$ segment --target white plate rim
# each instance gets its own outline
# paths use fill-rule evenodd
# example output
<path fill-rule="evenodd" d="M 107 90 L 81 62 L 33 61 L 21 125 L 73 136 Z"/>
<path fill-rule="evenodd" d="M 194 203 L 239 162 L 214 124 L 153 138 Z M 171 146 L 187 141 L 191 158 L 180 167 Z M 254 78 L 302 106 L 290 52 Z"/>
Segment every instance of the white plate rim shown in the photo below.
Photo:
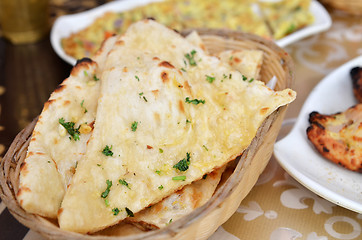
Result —
<path fill-rule="evenodd" d="M 315 99 L 315 96 L 321 88 L 331 81 L 338 78 L 338 76 L 349 74 L 350 69 L 355 66 L 362 66 L 362 56 L 358 56 L 344 64 L 325 77 L 312 91 L 305 102 L 301 110 L 296 123 L 288 135 L 275 143 L 274 150 L 274 156 L 287 173 L 308 189 L 325 199 L 335 204 L 356 212 L 362 213 L 362 200 L 357 201 L 357 200 L 335 191 L 325 185 L 328 182 L 334 182 L 329 179 L 320 179 L 320 181 L 316 181 L 311 178 L 294 163 L 295 162 L 285 155 L 292 154 L 292 146 L 288 147 L 288 143 L 294 142 L 308 141 L 306 136 L 301 136 L 300 130 L 301 126 L 306 131 L 306 117 L 311 111 L 310 106 Z M 309 142 L 307 143 L 314 154 L 308 156 L 323 166 L 325 166 L 334 174 L 336 174 L 336 178 L 347 176 L 359 183 L 359 192 L 347 192 L 351 194 L 362 195 L 362 174 L 350 171 L 328 161 L 317 153 Z M 350 78 L 344 80 L 351 82 Z M 340 109 L 330 113 L 341 111 Z M 350 89 L 350 93 L 352 94 L 352 89 Z M 324 172 L 322 168 L 320 172 Z M 342 80 L 334 80 L 337 81 L 344 81 Z"/>
<path fill-rule="evenodd" d="M 80 30 L 86 27 L 98 17 L 108 11 L 125 11 L 135 7 L 147 4 L 151 2 L 161 1 L 163 0 L 124 0 L 120 1 L 113 1 L 92 9 L 80 13 L 61 16 L 55 20 L 50 33 L 50 42 L 56 54 L 66 62 L 74 66 L 77 60 L 66 54 L 61 45 L 61 39 L 68 36 L 72 33 Z M 315 18 L 315 22 L 312 24 L 285 37 L 276 41 L 276 44 L 282 47 L 286 46 L 301 39 L 326 30 L 330 28 L 332 23 L 331 17 L 322 5 L 315 0 L 312 0 L 310 7 L 311 12 Z M 75 21 L 78 24 L 74 24 Z"/>

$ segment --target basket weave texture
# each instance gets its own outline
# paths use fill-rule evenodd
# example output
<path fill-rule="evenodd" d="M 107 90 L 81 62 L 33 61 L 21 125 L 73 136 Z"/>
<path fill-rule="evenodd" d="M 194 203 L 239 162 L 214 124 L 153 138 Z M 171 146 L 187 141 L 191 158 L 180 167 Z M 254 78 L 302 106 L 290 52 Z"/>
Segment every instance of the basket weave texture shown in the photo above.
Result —
<path fill-rule="evenodd" d="M 270 115 L 263 123 L 252 142 L 239 159 L 235 159 L 237 163 L 233 172 L 217 190 L 213 196 L 207 203 L 190 214 L 170 224 L 165 228 L 148 232 L 143 232 L 122 228 L 112 227 L 116 231 L 104 231 L 91 235 L 87 235 L 69 232 L 60 229 L 56 221 L 25 212 L 17 202 L 16 197 L 18 190 L 20 167 L 25 158 L 32 132 L 36 123 L 36 119 L 18 134 L 14 140 L 0 165 L 0 196 L 14 217 L 21 223 L 49 239 L 103 239 L 110 240 L 116 239 L 120 240 L 137 239 L 147 240 L 162 239 L 206 239 L 235 212 L 241 201 L 248 194 L 267 164 L 273 151 L 273 146 L 280 128 L 287 107 L 283 106 Z M 274 75 L 278 79 L 275 89 L 280 90 L 291 87 L 294 78 L 292 61 L 289 55 L 275 44 L 260 37 L 235 31 L 224 30 L 196 29 L 201 36 L 207 49 L 211 54 L 226 50 L 258 49 L 264 51 L 264 63 L 261 70 L 261 80 L 268 82 Z M 190 33 L 186 30 L 183 34 Z"/>
<path fill-rule="evenodd" d="M 358 16 L 362 16 L 362 1 L 360 0 L 321 0 L 319 1 L 326 5 L 327 5 L 335 9 L 341 10 L 347 13 Z"/>

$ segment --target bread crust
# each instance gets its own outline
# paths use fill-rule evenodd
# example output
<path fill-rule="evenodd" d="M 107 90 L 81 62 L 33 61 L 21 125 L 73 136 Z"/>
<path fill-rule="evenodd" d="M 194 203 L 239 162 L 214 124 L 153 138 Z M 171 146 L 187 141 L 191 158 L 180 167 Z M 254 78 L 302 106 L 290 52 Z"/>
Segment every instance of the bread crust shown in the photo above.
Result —
<path fill-rule="evenodd" d="M 309 120 L 310 125 L 307 129 L 307 134 L 308 138 L 322 156 L 350 170 L 362 173 L 362 117 L 362 104 L 357 104 L 343 112 L 330 115 L 325 115 L 315 112 L 310 113 Z"/>

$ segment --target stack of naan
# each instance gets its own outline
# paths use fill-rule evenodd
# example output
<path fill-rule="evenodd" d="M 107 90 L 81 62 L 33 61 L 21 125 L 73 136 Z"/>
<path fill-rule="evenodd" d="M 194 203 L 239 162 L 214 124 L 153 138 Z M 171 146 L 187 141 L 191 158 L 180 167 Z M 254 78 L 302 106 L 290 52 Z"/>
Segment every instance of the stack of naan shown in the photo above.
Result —
<path fill-rule="evenodd" d="M 57 218 L 61 229 L 82 233 L 95 232 L 126 220 L 149 229 L 163 227 L 203 205 L 214 193 L 226 164 L 240 155 L 247 148 L 264 119 L 280 106 L 288 104 L 295 99 L 295 92 L 289 89 L 274 91 L 258 80 L 263 58 L 262 51 L 252 50 L 223 52 L 218 56 L 209 56 L 199 36 L 195 32 L 185 38 L 172 30 L 152 20 L 143 20 L 130 26 L 124 35 L 109 38 L 94 58 L 79 61 L 67 79 L 54 91 L 45 105 L 34 130 L 25 161 L 21 168 L 19 191 L 16 195 L 21 206 L 28 212 L 51 218 Z"/>

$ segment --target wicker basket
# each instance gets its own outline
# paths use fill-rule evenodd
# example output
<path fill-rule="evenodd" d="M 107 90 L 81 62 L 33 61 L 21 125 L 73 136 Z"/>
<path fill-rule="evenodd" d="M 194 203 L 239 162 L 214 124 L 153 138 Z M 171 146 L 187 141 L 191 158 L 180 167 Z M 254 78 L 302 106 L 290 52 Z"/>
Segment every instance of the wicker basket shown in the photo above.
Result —
<path fill-rule="evenodd" d="M 64 231 L 59 228 L 56 221 L 27 213 L 20 207 L 16 199 L 16 194 L 18 189 L 20 166 L 25 157 L 27 148 L 36 120 L 19 133 L 13 142 L 3 160 L 0 169 L 1 197 L 9 210 L 18 221 L 47 238 L 52 239 L 116 239 L 120 240 L 133 239 L 151 240 L 158 239 L 206 239 L 235 212 L 243 198 L 247 195 L 268 163 L 273 151 L 273 146 L 280 128 L 286 109 L 286 105 L 275 111 L 263 122 L 251 144 L 239 159 L 236 159 L 236 167 L 230 176 L 220 185 L 212 198 L 203 206 L 197 209 L 190 214 L 176 221 L 162 229 L 146 232 L 142 232 L 127 224 L 119 224 L 92 235 L 86 235 Z M 261 77 L 263 81 L 268 81 L 275 75 L 278 79 L 276 90 L 284 89 L 292 85 L 293 77 L 293 65 L 290 57 L 285 51 L 278 47 L 274 43 L 253 35 L 227 30 L 219 30 L 197 29 L 210 53 L 214 53 L 229 49 L 233 50 L 240 49 L 259 49 L 265 52 L 264 63 L 261 70 Z"/>
<path fill-rule="evenodd" d="M 361 16 L 362 14 L 362 1 L 360 0 L 320 0 L 322 3 L 335 9 L 341 10 L 347 13 L 354 15 Z"/>

